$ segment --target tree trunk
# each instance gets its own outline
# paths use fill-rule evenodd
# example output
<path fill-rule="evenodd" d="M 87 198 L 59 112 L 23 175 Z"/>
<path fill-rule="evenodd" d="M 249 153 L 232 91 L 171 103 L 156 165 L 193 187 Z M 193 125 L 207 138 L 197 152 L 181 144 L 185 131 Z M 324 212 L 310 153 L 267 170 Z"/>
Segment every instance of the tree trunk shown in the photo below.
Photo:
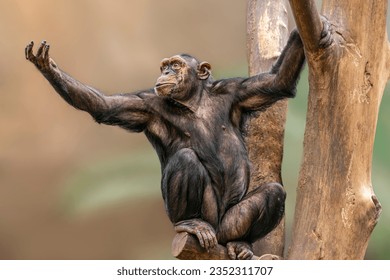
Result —
<path fill-rule="evenodd" d="M 381 208 L 374 194 L 371 182 L 371 168 L 374 139 L 379 108 L 385 85 L 389 77 L 389 45 L 386 32 L 386 22 L 387 0 L 324 0 L 322 13 L 331 21 L 331 34 L 332 44 L 324 49 L 319 46 L 323 26 L 313 0 L 290 0 L 297 26 L 303 40 L 309 68 L 309 83 L 310 87 L 305 135 L 303 160 L 300 171 L 292 240 L 288 255 L 288 259 L 360 259 L 364 258 L 369 238 L 377 222 Z"/>
<path fill-rule="evenodd" d="M 280 54 L 287 41 L 288 36 L 287 21 L 287 2 L 284 0 L 248 0 L 247 23 L 247 44 L 249 68 L 249 75 L 252 76 L 262 72 L 269 71 L 272 65 Z M 246 139 L 250 160 L 252 165 L 250 191 L 263 183 L 276 182 L 282 183 L 281 170 L 283 151 L 284 132 L 287 108 L 287 100 L 278 102 L 268 109 L 249 121 L 247 129 L 248 133 Z M 254 253 L 260 256 L 266 254 L 283 255 L 285 235 L 284 218 L 279 226 L 264 238 L 254 244 Z"/>

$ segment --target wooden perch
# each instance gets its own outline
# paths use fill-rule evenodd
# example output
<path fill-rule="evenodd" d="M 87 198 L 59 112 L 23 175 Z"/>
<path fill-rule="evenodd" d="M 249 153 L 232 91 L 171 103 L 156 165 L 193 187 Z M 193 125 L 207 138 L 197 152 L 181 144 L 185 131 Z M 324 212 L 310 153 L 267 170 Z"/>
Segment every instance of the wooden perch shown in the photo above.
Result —
<path fill-rule="evenodd" d="M 173 256 L 179 259 L 186 260 L 225 260 L 230 259 L 227 252 L 227 248 L 219 244 L 215 247 L 211 249 L 207 252 L 204 248 L 201 247 L 197 239 L 191 235 L 185 232 L 182 232 L 175 235 L 172 244 L 172 252 Z M 276 260 L 281 258 L 275 255 L 267 254 L 260 257 L 254 255 L 251 260 Z"/>
<path fill-rule="evenodd" d="M 200 259 L 220 260 L 229 259 L 226 247 L 219 244 L 215 247 L 211 249 L 207 252 L 204 248 L 201 247 L 197 239 L 191 235 L 185 232 L 182 232 L 175 235 L 172 244 L 172 252 L 173 256 L 179 259 L 188 260 L 202 260 Z"/>

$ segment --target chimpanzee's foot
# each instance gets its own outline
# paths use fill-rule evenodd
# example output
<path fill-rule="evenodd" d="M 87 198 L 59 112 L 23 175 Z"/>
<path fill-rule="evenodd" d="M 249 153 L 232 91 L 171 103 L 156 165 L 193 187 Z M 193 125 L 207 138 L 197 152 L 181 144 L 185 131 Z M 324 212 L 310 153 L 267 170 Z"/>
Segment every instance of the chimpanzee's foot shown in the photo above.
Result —
<path fill-rule="evenodd" d="M 250 260 L 253 256 L 253 252 L 250 244 L 246 242 L 228 242 L 226 246 L 227 248 L 229 257 L 234 260 L 238 259 L 239 260 Z"/>
<path fill-rule="evenodd" d="M 194 235 L 198 238 L 200 245 L 207 250 L 214 247 L 218 244 L 215 231 L 213 227 L 208 223 L 202 220 L 198 219 L 192 219 L 188 220 L 182 221 L 175 224 L 175 231 L 179 233 L 180 232 L 187 232 Z"/>

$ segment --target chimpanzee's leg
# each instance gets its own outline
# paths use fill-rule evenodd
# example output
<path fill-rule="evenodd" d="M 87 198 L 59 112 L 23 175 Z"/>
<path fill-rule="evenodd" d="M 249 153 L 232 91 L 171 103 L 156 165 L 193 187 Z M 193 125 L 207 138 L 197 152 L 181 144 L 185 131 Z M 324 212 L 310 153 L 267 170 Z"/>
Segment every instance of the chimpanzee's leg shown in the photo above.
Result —
<path fill-rule="evenodd" d="M 216 227 L 218 222 L 218 212 L 216 206 L 218 204 L 215 200 L 215 196 L 211 186 L 211 182 L 208 173 L 193 150 L 185 148 L 179 151 L 174 155 L 170 159 L 163 171 L 162 180 L 162 191 L 165 204 L 166 210 L 170 219 L 175 226 L 176 232 L 187 232 L 196 235 L 199 240 L 201 246 L 207 249 L 216 245 L 217 241 L 214 227 Z"/>
<path fill-rule="evenodd" d="M 251 243 L 263 237 L 275 228 L 279 223 L 284 213 L 284 204 L 286 195 L 283 187 L 277 183 L 268 183 L 261 186 L 249 193 L 237 204 L 231 207 L 226 213 L 221 222 L 217 236 L 218 242 L 224 244 L 233 241 L 240 241 L 238 250 L 243 247 L 242 242 L 243 241 Z"/>

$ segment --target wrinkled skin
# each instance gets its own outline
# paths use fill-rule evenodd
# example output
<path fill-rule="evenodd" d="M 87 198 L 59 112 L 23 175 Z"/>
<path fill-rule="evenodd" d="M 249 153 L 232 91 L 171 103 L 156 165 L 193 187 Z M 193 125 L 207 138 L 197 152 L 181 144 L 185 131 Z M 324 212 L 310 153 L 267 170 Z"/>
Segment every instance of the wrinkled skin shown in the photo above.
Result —
<path fill-rule="evenodd" d="M 280 221 L 284 213 L 285 190 L 279 183 L 270 183 L 259 186 L 251 192 L 247 193 L 250 175 L 250 166 L 246 146 L 242 135 L 245 121 L 252 112 L 262 110 L 279 100 L 295 96 L 295 87 L 304 62 L 304 54 L 301 40 L 298 33 L 294 31 L 280 57 L 269 72 L 246 78 L 233 78 L 213 81 L 210 64 L 206 62 L 200 62 L 190 55 L 178 55 L 161 61 L 161 74 L 153 88 L 128 94 L 106 95 L 91 87 L 83 84 L 61 70 L 49 55 L 49 44 L 42 42 L 36 54 L 33 53 L 33 41 L 26 48 L 26 59 L 33 63 L 65 101 L 74 107 L 87 112 L 99 123 L 119 126 L 129 131 L 144 133 L 155 149 L 160 159 L 162 174 L 161 187 L 167 213 L 177 232 L 187 232 L 197 237 L 201 246 L 207 250 L 214 247 L 219 243 L 227 246 L 230 259 L 250 259 L 253 255 L 250 244 L 270 232 Z"/>

